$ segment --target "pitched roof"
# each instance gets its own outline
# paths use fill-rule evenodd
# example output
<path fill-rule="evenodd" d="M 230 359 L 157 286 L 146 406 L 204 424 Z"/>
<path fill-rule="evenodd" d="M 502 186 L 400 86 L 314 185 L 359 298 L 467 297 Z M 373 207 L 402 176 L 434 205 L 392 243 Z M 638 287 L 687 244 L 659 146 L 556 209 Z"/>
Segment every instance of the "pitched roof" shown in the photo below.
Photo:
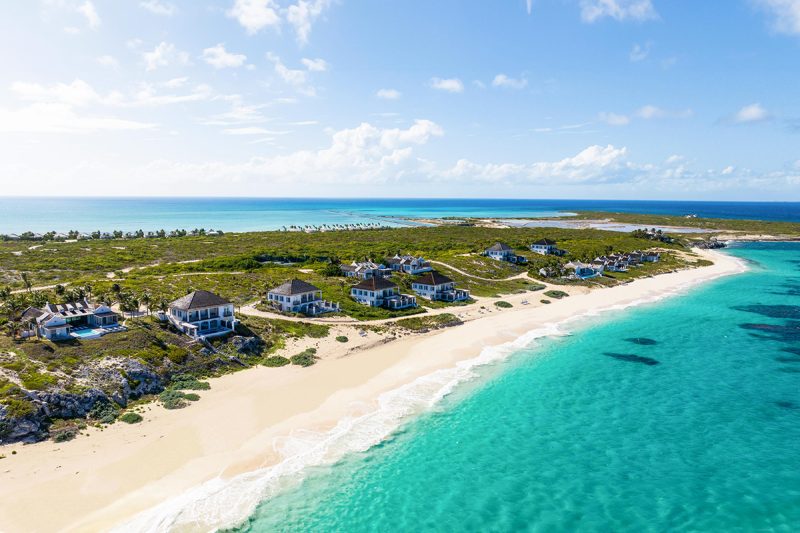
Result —
<path fill-rule="evenodd" d="M 354 286 L 353 288 L 374 291 L 397 287 L 397 285 L 387 279 L 380 277 L 374 277 L 363 281 Z"/>
<path fill-rule="evenodd" d="M 543 238 L 533 243 L 534 245 L 549 246 L 555 246 L 557 242 L 546 238 Z"/>
<path fill-rule="evenodd" d="M 288 296 L 321 290 L 310 283 L 295 278 L 280 285 L 268 291 L 272 293 Z"/>
<path fill-rule="evenodd" d="M 197 309 L 202 308 L 230 304 L 231 302 L 211 292 L 203 290 L 198 290 L 175 300 L 169 304 L 170 307 L 183 310 Z"/>
<path fill-rule="evenodd" d="M 491 246 L 492 247 L 487 248 L 487 251 L 511 251 L 512 249 L 511 247 L 503 243 L 498 242 Z"/>
<path fill-rule="evenodd" d="M 453 280 L 446 276 L 434 270 L 427 273 L 422 276 L 414 281 L 414 282 L 418 284 L 429 285 L 439 285 L 453 282 Z"/>

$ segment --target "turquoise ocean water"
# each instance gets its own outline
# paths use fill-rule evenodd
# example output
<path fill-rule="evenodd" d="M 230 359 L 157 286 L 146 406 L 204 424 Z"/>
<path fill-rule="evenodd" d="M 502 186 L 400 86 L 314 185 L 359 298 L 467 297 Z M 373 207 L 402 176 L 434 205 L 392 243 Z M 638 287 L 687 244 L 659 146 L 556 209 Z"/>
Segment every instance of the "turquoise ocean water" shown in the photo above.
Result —
<path fill-rule="evenodd" d="M 360 453 L 352 453 L 330 466 L 315 466 L 302 481 L 262 503 L 240 530 L 250 532 L 281 531 L 352 532 L 383 531 L 800 531 L 800 243 L 750 244 L 728 251 L 748 262 L 749 272 L 715 281 L 678 296 L 570 325 L 571 336 L 542 339 L 499 363 L 479 368 L 480 377 L 462 385 L 430 411 L 415 418 L 382 443 Z"/>
<path fill-rule="evenodd" d="M 189 229 L 202 227 L 234 232 L 278 229 L 282 226 L 365 223 L 392 225 L 406 224 L 396 217 L 547 217 L 579 210 L 590 210 L 678 215 L 695 214 L 702 217 L 800 221 L 800 203 L 647 201 L 605 200 L 487 199 L 391 199 L 247 198 L 24 198 L 0 197 L 0 234 L 76 230 L 81 232 Z"/>

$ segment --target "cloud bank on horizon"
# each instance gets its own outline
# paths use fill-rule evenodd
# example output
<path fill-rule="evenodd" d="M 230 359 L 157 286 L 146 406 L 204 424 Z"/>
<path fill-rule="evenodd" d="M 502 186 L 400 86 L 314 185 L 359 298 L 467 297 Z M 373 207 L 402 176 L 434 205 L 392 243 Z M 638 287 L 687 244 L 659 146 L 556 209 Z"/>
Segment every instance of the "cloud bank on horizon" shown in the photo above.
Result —
<path fill-rule="evenodd" d="M 0 77 L 0 181 L 4 195 L 88 196 L 143 195 L 436 197 L 441 196 L 773 200 L 800 200 L 800 104 L 795 95 L 800 82 L 800 0 L 732 0 L 723 18 L 713 5 L 655 0 L 517 0 L 495 4 L 451 0 L 367 3 L 348 0 L 143 0 L 121 3 L 110 0 L 43 0 L 0 5 L 0 39 L 9 53 Z"/>

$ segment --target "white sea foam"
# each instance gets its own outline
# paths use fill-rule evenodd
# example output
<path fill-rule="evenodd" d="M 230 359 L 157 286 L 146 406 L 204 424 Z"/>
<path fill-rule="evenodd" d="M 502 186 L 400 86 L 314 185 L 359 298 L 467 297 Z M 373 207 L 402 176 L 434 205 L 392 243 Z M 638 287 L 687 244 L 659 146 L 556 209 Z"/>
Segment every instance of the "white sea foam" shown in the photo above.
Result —
<path fill-rule="evenodd" d="M 538 338 L 567 335 L 566 324 L 648 303 L 652 303 L 682 292 L 704 280 L 698 280 L 633 301 L 590 310 L 557 323 L 552 323 L 528 332 L 514 340 L 501 345 L 485 347 L 477 357 L 460 362 L 453 367 L 438 370 L 378 396 L 376 409 L 364 414 L 341 419 L 334 428 L 327 432 L 297 431 L 287 436 L 274 439 L 273 447 L 282 459 L 277 464 L 227 479 L 215 478 L 181 495 L 138 515 L 133 520 L 113 530 L 118 532 L 141 531 L 155 532 L 178 531 L 212 531 L 236 526 L 253 513 L 259 503 L 271 497 L 284 488 L 300 480 L 309 467 L 331 464 L 350 453 L 365 451 L 389 437 L 404 422 L 414 415 L 428 410 L 460 384 L 477 376 L 476 368 L 503 360 L 521 349 L 528 347 Z M 738 262 L 740 272 L 747 269 L 743 262 Z"/>

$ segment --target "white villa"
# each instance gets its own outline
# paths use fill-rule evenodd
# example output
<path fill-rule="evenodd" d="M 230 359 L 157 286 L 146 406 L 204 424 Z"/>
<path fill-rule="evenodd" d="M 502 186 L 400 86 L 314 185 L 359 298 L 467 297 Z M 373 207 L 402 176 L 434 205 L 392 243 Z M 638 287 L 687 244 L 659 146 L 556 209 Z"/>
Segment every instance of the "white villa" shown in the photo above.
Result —
<path fill-rule="evenodd" d="M 348 265 L 341 265 L 340 268 L 346 277 L 350 277 L 357 278 L 362 280 L 374 277 L 387 277 L 391 275 L 392 269 L 382 264 L 378 264 L 371 261 L 358 262 L 354 261 Z"/>
<path fill-rule="evenodd" d="M 421 297 L 431 300 L 439 300 L 449 302 L 461 301 L 469 299 L 469 291 L 455 288 L 455 282 L 448 277 L 434 270 L 424 275 L 412 283 L 412 289 Z"/>
<path fill-rule="evenodd" d="M 57 304 L 47 303 L 42 309 L 30 307 L 23 312 L 22 317 L 28 324 L 28 329 L 23 332 L 23 336 L 32 336 L 37 335 L 50 340 L 63 340 L 71 338 L 96 338 L 108 332 L 121 330 L 118 321 L 119 316 L 109 307 L 103 304 L 92 304 L 85 299 L 79 301 Z"/>
<path fill-rule="evenodd" d="M 542 255 L 563 255 L 563 251 L 558 249 L 556 242 L 546 238 L 545 238 L 531 244 L 530 248 L 532 252 Z"/>
<path fill-rule="evenodd" d="M 200 290 L 193 292 L 170 303 L 168 309 L 168 320 L 182 332 L 194 338 L 200 339 L 223 335 L 233 332 L 237 321 L 234 315 L 234 305 L 225 299 L 209 291 Z"/>
<path fill-rule="evenodd" d="M 340 308 L 338 303 L 323 300 L 321 290 L 314 285 L 298 279 L 292 279 L 270 290 L 267 295 L 268 303 L 282 312 L 301 313 L 312 316 L 328 312 L 338 312 Z"/>
<path fill-rule="evenodd" d="M 501 261 L 505 261 L 513 263 L 523 263 L 527 261 L 525 257 L 517 255 L 509 245 L 498 242 L 485 250 L 484 255 L 493 259 Z"/>
<path fill-rule="evenodd" d="M 416 257 L 409 255 L 405 255 L 401 256 L 397 254 L 386 261 L 391 270 L 414 275 L 428 272 L 432 270 L 431 264 L 422 257 Z"/>
<path fill-rule="evenodd" d="M 358 302 L 371 307 L 383 307 L 394 310 L 404 309 L 417 306 L 416 297 L 411 295 L 400 294 L 398 286 L 387 279 L 378 277 L 374 277 L 363 281 L 351 288 L 350 294 Z"/>

